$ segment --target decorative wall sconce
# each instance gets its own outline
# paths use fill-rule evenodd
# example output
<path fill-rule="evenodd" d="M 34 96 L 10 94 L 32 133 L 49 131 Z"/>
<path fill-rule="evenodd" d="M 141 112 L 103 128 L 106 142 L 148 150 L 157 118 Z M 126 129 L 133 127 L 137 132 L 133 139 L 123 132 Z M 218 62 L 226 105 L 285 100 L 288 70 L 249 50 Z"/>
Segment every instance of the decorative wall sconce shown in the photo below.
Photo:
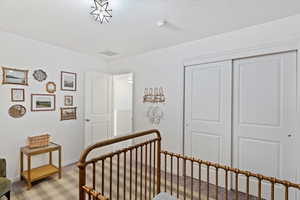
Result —
<path fill-rule="evenodd" d="M 164 92 L 164 90 L 161 86 L 160 88 L 145 88 L 143 100 L 143 103 L 164 103 L 166 100 Z"/>

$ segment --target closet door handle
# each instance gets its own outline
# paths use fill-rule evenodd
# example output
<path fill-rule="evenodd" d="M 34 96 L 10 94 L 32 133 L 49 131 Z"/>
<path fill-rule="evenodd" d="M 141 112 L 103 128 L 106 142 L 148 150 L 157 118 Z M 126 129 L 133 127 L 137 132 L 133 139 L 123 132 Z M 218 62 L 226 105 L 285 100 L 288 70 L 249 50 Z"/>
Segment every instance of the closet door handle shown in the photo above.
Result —
<path fill-rule="evenodd" d="M 88 119 L 85 119 L 86 122 L 90 122 L 92 120 Z"/>

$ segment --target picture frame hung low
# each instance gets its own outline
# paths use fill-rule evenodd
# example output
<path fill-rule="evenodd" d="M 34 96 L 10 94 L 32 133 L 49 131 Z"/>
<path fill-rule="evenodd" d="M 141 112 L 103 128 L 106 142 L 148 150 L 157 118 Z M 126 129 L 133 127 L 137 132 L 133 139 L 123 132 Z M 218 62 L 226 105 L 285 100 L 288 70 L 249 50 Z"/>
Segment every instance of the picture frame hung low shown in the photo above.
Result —
<path fill-rule="evenodd" d="M 61 121 L 70 120 L 76 120 L 77 118 L 77 107 L 62 107 L 61 110 Z"/>
<path fill-rule="evenodd" d="M 2 67 L 2 71 L 3 77 L 2 84 L 8 84 L 19 85 L 23 85 L 27 86 L 28 84 L 28 74 L 29 70 L 13 69 L 15 68 Z"/>
<path fill-rule="evenodd" d="M 61 71 L 61 90 L 64 91 L 76 91 L 77 89 L 77 74 L 72 72 L 69 72 Z"/>
<path fill-rule="evenodd" d="M 11 88 L 11 101 L 14 102 L 24 102 L 25 100 L 25 90 L 20 88 Z"/>
<path fill-rule="evenodd" d="M 31 94 L 31 110 L 32 112 L 43 111 L 55 111 L 56 109 L 56 96 L 52 94 Z"/>

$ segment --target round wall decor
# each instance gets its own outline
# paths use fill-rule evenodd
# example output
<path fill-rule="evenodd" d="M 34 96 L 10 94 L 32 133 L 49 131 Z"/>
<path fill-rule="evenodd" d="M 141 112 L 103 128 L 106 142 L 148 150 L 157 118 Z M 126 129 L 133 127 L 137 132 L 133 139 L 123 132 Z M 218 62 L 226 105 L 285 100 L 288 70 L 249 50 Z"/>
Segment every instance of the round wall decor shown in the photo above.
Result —
<path fill-rule="evenodd" d="M 159 125 L 161 121 L 161 119 L 163 119 L 164 114 L 162 109 L 158 106 L 151 106 L 148 108 L 147 115 L 147 116 L 150 122 L 155 125 Z"/>
<path fill-rule="evenodd" d="M 48 82 L 46 85 L 46 91 L 49 93 L 55 93 L 56 91 L 56 84 L 53 82 Z"/>
<path fill-rule="evenodd" d="M 14 105 L 10 107 L 8 112 L 11 117 L 16 118 L 20 118 L 24 116 L 26 112 L 26 108 L 22 105 Z"/>
<path fill-rule="evenodd" d="M 40 70 L 35 70 L 33 74 L 33 76 L 35 79 L 36 80 L 40 82 L 41 82 L 47 79 L 47 75 L 46 72 L 42 71 L 44 70 L 38 69 Z"/>

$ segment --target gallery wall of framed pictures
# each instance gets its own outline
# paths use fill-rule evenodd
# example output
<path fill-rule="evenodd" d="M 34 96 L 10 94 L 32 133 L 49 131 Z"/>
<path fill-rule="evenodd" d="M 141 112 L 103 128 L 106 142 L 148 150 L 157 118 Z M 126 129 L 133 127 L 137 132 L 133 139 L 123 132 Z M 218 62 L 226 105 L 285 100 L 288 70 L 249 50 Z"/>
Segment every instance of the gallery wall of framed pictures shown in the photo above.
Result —
<path fill-rule="evenodd" d="M 77 108 L 74 104 L 74 97 L 76 96 L 75 92 L 77 92 L 77 73 L 64 71 L 57 72 L 57 77 L 51 77 L 47 72 L 47 70 L 38 68 L 31 70 L 21 68 L 1 66 L 2 78 L 2 86 L 8 88 L 10 92 L 7 96 L 10 103 L 12 104 L 8 106 L 7 111 L 8 115 L 13 118 L 18 119 L 30 113 L 43 112 L 53 112 L 58 111 L 59 115 L 57 117 L 58 121 L 73 120 L 77 120 Z M 60 98 L 56 98 L 56 94 L 63 97 L 63 101 L 60 102 Z M 57 84 L 61 85 L 60 90 L 57 90 Z M 60 80 L 59 84 L 54 80 Z M 25 108 L 30 104 L 30 108 Z M 43 88 L 43 90 L 39 89 L 36 88 Z M 56 110 L 58 106 L 60 109 Z"/>

